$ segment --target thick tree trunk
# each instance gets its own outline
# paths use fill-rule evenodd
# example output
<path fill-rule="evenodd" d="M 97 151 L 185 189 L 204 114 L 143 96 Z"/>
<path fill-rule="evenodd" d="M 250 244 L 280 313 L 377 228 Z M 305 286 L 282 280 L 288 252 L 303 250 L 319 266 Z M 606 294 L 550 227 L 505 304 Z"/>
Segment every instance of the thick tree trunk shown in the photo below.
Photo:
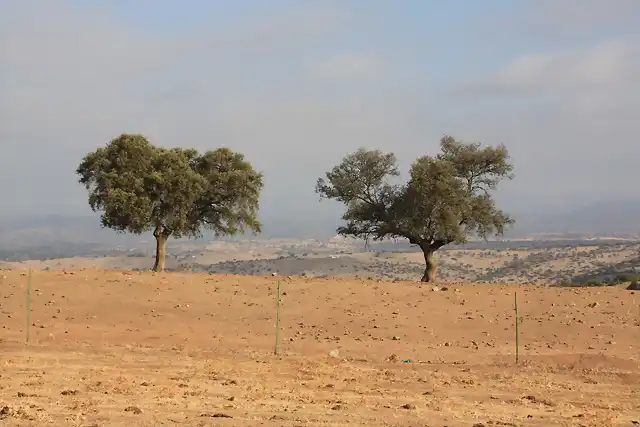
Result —
<path fill-rule="evenodd" d="M 424 256 L 425 262 L 425 269 L 424 274 L 420 282 L 435 282 L 436 276 L 436 265 L 434 257 L 434 253 L 435 251 L 430 248 L 422 248 Z"/>
<path fill-rule="evenodd" d="M 154 266 L 152 271 L 160 272 L 164 271 L 166 258 L 166 244 L 168 237 L 165 233 L 159 232 L 157 229 L 154 233 L 154 237 L 156 238 L 156 253 Z"/>

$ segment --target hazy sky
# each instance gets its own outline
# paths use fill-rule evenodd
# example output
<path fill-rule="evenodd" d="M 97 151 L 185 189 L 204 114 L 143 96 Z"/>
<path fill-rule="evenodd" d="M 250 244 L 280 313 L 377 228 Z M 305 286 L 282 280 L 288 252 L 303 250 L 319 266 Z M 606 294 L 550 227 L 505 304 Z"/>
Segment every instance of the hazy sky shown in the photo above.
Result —
<path fill-rule="evenodd" d="M 418 155 L 437 153 L 439 137 L 446 133 L 467 140 L 508 144 L 516 166 L 516 179 L 501 190 L 500 199 L 508 210 L 523 211 L 537 204 L 566 204 L 618 197 L 640 198 L 640 1 L 636 0 L 399 0 L 201 0 L 144 0 L 64 1 L 0 0 L 0 201 L 0 217 L 20 213 L 88 213 L 85 192 L 73 172 L 83 155 L 123 132 L 141 132 L 160 145 L 191 146 L 202 150 L 226 145 L 245 154 L 265 175 L 263 214 L 284 217 L 329 215 L 337 206 L 319 202 L 313 190 L 317 178 L 339 161 L 342 155 L 361 146 L 395 151 L 405 168 Z"/>

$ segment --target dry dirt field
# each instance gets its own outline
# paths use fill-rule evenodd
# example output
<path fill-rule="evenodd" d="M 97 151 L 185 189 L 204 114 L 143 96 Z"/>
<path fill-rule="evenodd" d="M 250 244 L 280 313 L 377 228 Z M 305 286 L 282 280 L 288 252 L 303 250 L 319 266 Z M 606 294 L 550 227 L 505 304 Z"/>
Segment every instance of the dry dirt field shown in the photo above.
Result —
<path fill-rule="evenodd" d="M 25 345 L 27 276 L 24 271 L 0 270 L 0 426 L 433 426 L 634 426 L 640 424 L 640 295 L 619 287 L 567 289 L 526 286 L 452 285 L 437 291 L 417 283 L 330 279 L 281 278 L 282 297 L 280 355 L 274 356 L 275 322 L 275 285 L 278 278 L 167 273 L 163 274 L 86 270 L 33 272 L 30 342 Z M 514 294 L 517 290 L 521 322 L 521 363 L 514 364 Z"/>

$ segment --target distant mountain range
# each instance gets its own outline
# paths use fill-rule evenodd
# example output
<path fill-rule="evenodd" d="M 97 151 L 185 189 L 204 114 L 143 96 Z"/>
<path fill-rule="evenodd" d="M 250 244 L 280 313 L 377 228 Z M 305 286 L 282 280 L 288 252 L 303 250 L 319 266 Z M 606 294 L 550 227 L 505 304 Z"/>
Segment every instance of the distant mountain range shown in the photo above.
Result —
<path fill-rule="evenodd" d="M 587 237 L 591 235 L 601 235 L 627 237 L 640 235 L 640 200 L 602 202 L 562 212 L 549 212 L 541 214 L 523 213 L 516 215 L 516 226 L 507 234 L 508 238 L 523 238 L 538 234 L 563 234 L 578 237 Z M 134 236 L 119 233 L 99 227 L 99 216 L 46 215 L 0 219 L 0 249 L 32 247 L 54 245 L 60 243 L 122 245 L 136 244 L 142 240 L 152 240 L 152 235 Z M 264 230 L 260 238 L 327 238 L 335 235 L 335 231 L 340 222 L 340 218 L 320 218 L 312 221 L 308 216 L 304 218 L 263 218 Z"/>

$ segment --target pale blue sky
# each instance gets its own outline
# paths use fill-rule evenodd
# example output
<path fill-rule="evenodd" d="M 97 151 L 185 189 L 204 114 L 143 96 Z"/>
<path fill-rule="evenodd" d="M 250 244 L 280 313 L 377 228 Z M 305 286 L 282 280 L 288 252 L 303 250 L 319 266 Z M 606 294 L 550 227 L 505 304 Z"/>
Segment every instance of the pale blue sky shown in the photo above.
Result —
<path fill-rule="evenodd" d="M 313 190 L 316 178 L 337 163 L 342 155 L 361 146 L 395 151 L 405 167 L 418 155 L 436 153 L 440 136 L 446 133 L 468 140 L 508 144 L 516 166 L 516 179 L 500 191 L 500 201 L 511 211 L 525 211 L 537 206 L 562 206 L 611 198 L 638 198 L 640 145 L 636 140 L 640 130 L 640 0 L 561 0 L 421 1 L 345 0 L 123 1 L 68 1 L 0 0 L 0 199 L 0 218 L 26 212 L 87 213 L 86 196 L 73 173 L 83 154 L 123 132 L 141 132 L 160 145 L 192 146 L 202 150 L 226 145 L 243 152 L 265 175 L 264 216 L 340 216 L 336 205 L 319 204 Z"/>

